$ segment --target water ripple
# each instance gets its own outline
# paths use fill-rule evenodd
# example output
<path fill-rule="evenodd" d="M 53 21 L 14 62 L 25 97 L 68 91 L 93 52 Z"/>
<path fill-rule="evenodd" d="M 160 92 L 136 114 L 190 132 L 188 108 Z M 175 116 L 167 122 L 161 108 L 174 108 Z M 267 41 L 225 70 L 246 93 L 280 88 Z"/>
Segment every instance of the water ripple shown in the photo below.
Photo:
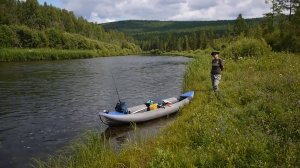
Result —
<path fill-rule="evenodd" d="M 127 102 L 129 106 L 140 104 L 149 99 L 157 97 L 171 97 L 181 93 L 182 84 L 185 65 L 188 59 L 183 57 L 147 57 L 127 56 L 125 57 L 101 58 L 77 60 L 57 61 L 28 62 L 24 63 L 0 63 L 0 157 L 5 159 L 0 159 L 0 167 L 28 167 L 31 157 L 44 157 L 52 153 L 66 145 L 73 139 L 83 133 L 86 129 L 97 128 L 104 130 L 108 127 L 99 123 L 97 113 L 105 109 L 112 109 L 117 101 L 117 97 L 112 76 L 114 76 L 121 99 Z"/>

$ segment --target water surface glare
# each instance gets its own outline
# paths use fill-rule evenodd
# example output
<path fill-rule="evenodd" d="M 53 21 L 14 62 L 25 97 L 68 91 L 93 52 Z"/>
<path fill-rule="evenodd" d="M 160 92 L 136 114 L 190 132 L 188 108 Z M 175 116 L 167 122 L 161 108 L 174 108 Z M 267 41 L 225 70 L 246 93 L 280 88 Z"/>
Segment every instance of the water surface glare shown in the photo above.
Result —
<path fill-rule="evenodd" d="M 182 84 L 185 70 L 185 66 L 189 59 L 184 57 L 136 56 L 123 56 L 121 57 L 113 57 L 57 61 L 26 62 L 22 63 L 0 63 L 0 167 L 29 167 L 31 162 L 31 157 L 40 158 L 44 158 L 61 150 L 73 140 L 89 129 L 95 129 L 103 132 L 107 129 L 106 125 L 100 123 L 97 113 L 105 109 L 112 109 L 117 101 L 117 97 L 112 76 L 114 76 L 121 99 L 127 102 L 128 106 L 143 104 L 147 99 L 160 97 L 164 98 L 176 96 L 180 94 L 182 90 Z"/>

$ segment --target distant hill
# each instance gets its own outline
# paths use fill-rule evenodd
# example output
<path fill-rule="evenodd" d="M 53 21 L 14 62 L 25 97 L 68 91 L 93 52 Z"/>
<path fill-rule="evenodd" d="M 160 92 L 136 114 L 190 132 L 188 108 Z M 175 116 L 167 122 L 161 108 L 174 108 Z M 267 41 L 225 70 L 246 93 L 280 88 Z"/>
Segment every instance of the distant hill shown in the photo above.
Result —
<path fill-rule="evenodd" d="M 233 33 L 233 27 L 235 20 L 202 21 L 160 21 L 130 20 L 122 21 L 100 24 L 107 31 L 117 31 L 122 32 L 128 35 L 133 37 L 138 45 L 145 51 L 158 49 L 162 51 L 179 50 L 177 51 L 186 50 L 204 49 L 208 46 L 213 46 L 213 40 Z M 263 18 L 255 18 L 251 19 L 246 19 L 247 26 L 252 27 L 260 22 Z"/>
<path fill-rule="evenodd" d="M 207 21 L 158 21 L 132 20 L 128 20 L 126 21 L 122 21 L 106 23 L 102 24 L 103 27 L 107 30 L 115 30 L 123 32 L 129 35 L 133 35 L 133 36 L 140 33 L 167 33 L 165 32 L 175 33 L 190 32 L 202 30 L 206 30 L 211 29 L 215 31 L 223 31 L 234 24 L 234 20 L 229 20 Z M 261 18 L 254 18 L 252 19 L 246 19 L 246 22 L 250 25 L 256 24 L 260 22 Z"/>

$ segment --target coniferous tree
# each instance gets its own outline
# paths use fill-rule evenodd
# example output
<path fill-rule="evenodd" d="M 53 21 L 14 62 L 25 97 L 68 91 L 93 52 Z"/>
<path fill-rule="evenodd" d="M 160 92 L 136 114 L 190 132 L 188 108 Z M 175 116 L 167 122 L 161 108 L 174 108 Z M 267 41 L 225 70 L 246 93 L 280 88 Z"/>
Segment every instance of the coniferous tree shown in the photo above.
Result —
<path fill-rule="evenodd" d="M 282 12 L 283 8 L 283 0 L 265 0 L 266 5 L 267 4 L 271 4 L 271 12 L 266 14 L 266 16 L 270 17 L 271 19 L 271 23 L 273 27 L 274 24 L 274 17 L 278 15 L 278 14 Z"/>
<path fill-rule="evenodd" d="M 0 3 L 0 24 L 15 24 L 19 23 L 19 19 L 17 13 L 18 15 L 19 9 L 19 2 L 14 0 L 1 0 Z"/>
<path fill-rule="evenodd" d="M 287 10 L 289 14 L 289 21 L 291 21 L 292 14 L 294 14 L 297 8 L 297 6 L 298 8 L 300 4 L 300 0 L 280 0 L 283 10 Z"/>
<path fill-rule="evenodd" d="M 242 16 L 242 14 L 239 14 L 235 22 L 233 29 L 235 35 L 239 35 L 243 33 L 243 34 L 247 34 L 248 29 L 248 25 L 247 24 Z"/>

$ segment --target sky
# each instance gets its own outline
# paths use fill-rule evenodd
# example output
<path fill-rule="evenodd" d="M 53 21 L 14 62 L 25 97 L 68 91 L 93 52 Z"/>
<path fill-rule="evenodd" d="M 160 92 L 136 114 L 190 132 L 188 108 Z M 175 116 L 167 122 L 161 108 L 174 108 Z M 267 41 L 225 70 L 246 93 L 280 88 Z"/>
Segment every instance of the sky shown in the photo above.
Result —
<path fill-rule="evenodd" d="M 74 12 L 78 16 L 82 16 L 86 19 L 92 22 L 100 23 L 124 20 L 160 20 L 164 21 L 168 20 L 179 21 L 188 21 L 225 20 L 234 19 L 241 13 L 244 18 L 249 18 L 262 17 L 264 13 L 270 12 L 270 5 L 265 4 L 265 0 L 39 0 L 40 4 L 42 4 L 46 1 L 47 3 L 57 7 L 66 9 Z"/>

